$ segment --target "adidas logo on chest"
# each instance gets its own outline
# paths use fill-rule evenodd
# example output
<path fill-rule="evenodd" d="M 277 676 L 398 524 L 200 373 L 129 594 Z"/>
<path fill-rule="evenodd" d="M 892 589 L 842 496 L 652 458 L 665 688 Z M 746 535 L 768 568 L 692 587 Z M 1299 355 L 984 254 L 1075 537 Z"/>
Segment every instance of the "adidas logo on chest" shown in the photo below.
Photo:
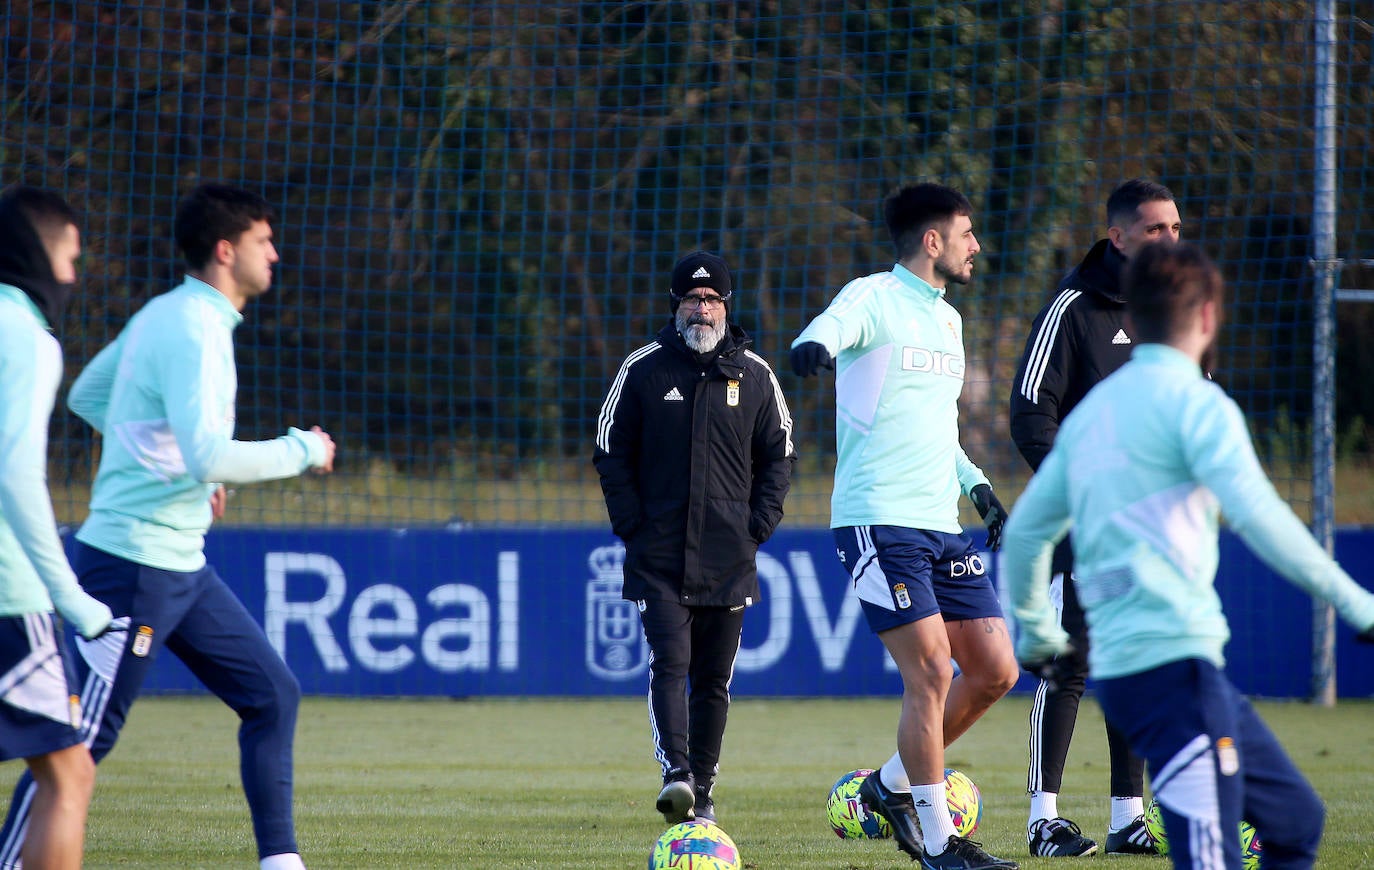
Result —
<path fill-rule="evenodd" d="M 663 397 L 663 401 L 674 402 L 680 402 L 685 401 L 685 398 L 676 386 L 673 386 Z"/>
<path fill-rule="evenodd" d="M 1124 329 L 1118 329 L 1111 342 L 1114 345 L 1128 345 L 1132 343 L 1130 337 L 1125 333 Z"/>

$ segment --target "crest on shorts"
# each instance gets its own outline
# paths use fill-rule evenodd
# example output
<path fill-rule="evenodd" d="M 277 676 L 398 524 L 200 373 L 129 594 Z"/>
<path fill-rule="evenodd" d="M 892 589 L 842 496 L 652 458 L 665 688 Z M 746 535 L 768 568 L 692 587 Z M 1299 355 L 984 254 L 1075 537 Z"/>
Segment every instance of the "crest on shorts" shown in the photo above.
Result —
<path fill-rule="evenodd" d="M 150 653 L 154 632 L 150 626 L 144 625 L 140 625 L 131 646 L 131 652 L 134 656 L 141 657 L 145 657 Z"/>
<path fill-rule="evenodd" d="M 893 586 L 893 595 L 896 606 L 900 609 L 907 609 L 911 607 L 912 602 L 905 583 L 898 583 Z"/>

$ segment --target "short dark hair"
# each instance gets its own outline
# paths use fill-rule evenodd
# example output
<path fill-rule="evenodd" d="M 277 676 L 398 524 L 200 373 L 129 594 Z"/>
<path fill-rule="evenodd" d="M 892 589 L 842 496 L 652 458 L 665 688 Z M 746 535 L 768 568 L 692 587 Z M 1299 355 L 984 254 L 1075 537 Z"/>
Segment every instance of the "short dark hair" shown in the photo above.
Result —
<path fill-rule="evenodd" d="M 1147 244 L 1127 263 L 1122 280 L 1126 307 L 1140 342 L 1165 343 L 1184 331 L 1194 309 L 1209 301 L 1224 303 L 1224 280 L 1219 269 L 1200 247 L 1186 242 L 1159 241 Z"/>
<path fill-rule="evenodd" d="M 210 183 L 198 186 L 183 198 L 178 207 L 174 224 L 176 242 L 189 268 L 200 269 L 208 265 L 219 240 L 236 240 L 257 221 L 271 222 L 275 216 L 270 204 L 261 196 L 229 185 Z"/>
<path fill-rule="evenodd" d="M 78 219 L 75 211 L 62 196 L 52 191 L 27 185 L 17 185 L 0 192 L 0 200 L 6 208 L 13 208 L 23 215 L 33 229 L 45 243 L 49 243 L 69 225 L 77 225 Z"/>
<path fill-rule="evenodd" d="M 903 187 L 886 198 L 883 205 L 884 218 L 896 250 L 899 261 L 905 259 L 919 250 L 920 240 L 930 227 L 946 224 L 957 216 L 971 216 L 973 210 L 970 201 L 961 193 L 949 187 L 932 183 L 924 183 Z"/>
<path fill-rule="evenodd" d="M 1141 178 L 1133 178 L 1117 186 L 1108 197 L 1106 205 L 1107 226 L 1118 226 L 1120 221 L 1128 215 L 1133 222 L 1137 218 L 1139 208 L 1143 203 L 1160 201 L 1169 202 L 1176 201 L 1173 193 L 1164 185 Z"/>

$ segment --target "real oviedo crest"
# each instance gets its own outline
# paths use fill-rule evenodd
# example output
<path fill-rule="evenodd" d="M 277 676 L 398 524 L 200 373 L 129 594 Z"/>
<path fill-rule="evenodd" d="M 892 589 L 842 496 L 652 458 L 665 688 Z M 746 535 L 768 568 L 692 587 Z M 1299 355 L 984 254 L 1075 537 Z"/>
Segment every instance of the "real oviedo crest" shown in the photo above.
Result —
<path fill-rule="evenodd" d="M 621 680 L 635 677 L 645 672 L 648 662 L 649 651 L 635 603 L 621 598 L 625 550 L 622 543 L 595 548 L 587 558 L 591 576 L 586 585 L 586 662 L 589 673 L 604 679 Z"/>

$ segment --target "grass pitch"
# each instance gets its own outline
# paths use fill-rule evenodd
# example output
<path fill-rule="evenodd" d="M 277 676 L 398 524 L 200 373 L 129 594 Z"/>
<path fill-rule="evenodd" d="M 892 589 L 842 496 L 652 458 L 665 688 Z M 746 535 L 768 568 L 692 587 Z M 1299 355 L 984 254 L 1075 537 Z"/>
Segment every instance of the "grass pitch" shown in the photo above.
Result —
<path fill-rule="evenodd" d="M 303 704 L 297 738 L 296 813 L 302 853 L 311 868 L 644 868 L 652 843 L 666 826 L 652 807 L 660 779 L 650 752 L 646 705 L 640 699 L 536 700 L 358 700 L 307 698 Z M 896 699 L 769 700 L 737 697 L 733 705 L 716 796 L 721 825 L 732 835 L 748 868 L 871 870 L 912 867 L 891 841 L 844 841 L 828 830 L 824 806 L 830 784 L 848 769 L 877 766 L 890 754 L 898 709 Z M 211 697 L 146 697 L 137 704 L 119 745 L 100 767 L 87 842 L 87 867 L 215 868 L 256 866 L 249 819 L 238 781 L 235 716 Z M 1374 867 L 1374 847 L 1366 832 L 1374 828 L 1374 703 L 1346 701 L 1331 710 L 1298 703 L 1261 703 L 1259 709 L 1327 801 L 1329 814 L 1320 867 Z M 974 839 L 1029 868 L 1058 866 L 1053 860 L 1026 857 L 1024 775 L 1028 697 L 1014 696 L 1001 702 L 950 750 L 947 763 L 970 774 L 983 793 L 986 813 Z M 1096 704 L 1083 704 L 1060 809 L 1100 841 L 1107 821 L 1105 741 Z M 1157 858 L 1112 858 L 1115 870 L 1168 866 Z M 0 772 L 17 777 L 19 766 L 11 761 Z"/>

